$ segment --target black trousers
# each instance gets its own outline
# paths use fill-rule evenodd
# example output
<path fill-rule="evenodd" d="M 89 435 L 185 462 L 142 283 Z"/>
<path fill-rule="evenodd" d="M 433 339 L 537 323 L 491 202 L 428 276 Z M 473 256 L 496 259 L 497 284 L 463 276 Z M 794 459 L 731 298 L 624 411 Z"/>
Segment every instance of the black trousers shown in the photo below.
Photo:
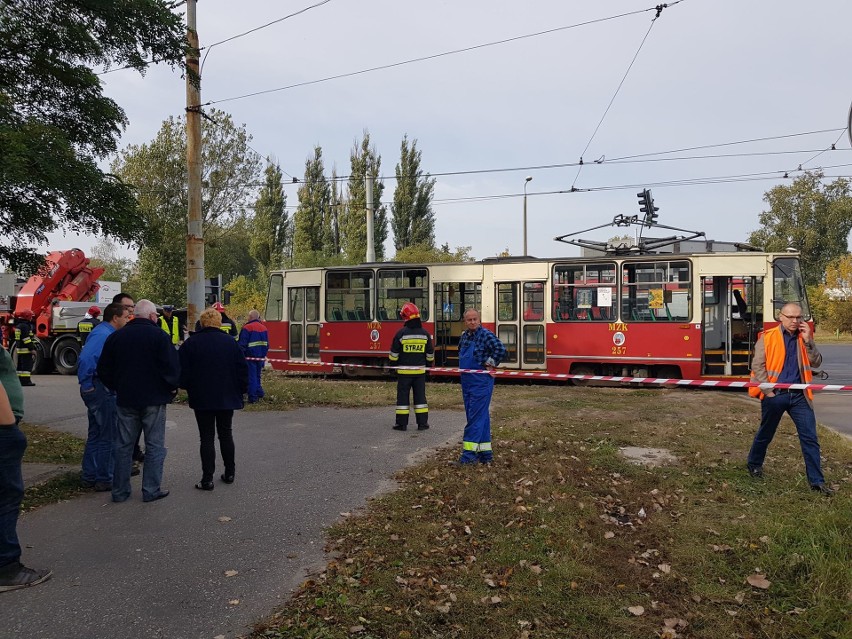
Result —
<path fill-rule="evenodd" d="M 426 396 L 426 374 L 397 374 L 397 392 L 396 425 L 407 426 L 409 421 L 410 403 L 409 396 L 412 391 L 416 422 L 418 426 L 428 425 L 428 408 Z"/>
<path fill-rule="evenodd" d="M 233 475 L 235 468 L 235 447 L 232 434 L 232 428 L 233 410 L 194 410 L 200 437 L 200 453 L 202 465 L 202 481 L 207 482 L 212 481 L 215 470 L 215 462 L 216 456 L 214 438 L 218 433 L 219 444 L 224 466 L 224 475 Z"/>

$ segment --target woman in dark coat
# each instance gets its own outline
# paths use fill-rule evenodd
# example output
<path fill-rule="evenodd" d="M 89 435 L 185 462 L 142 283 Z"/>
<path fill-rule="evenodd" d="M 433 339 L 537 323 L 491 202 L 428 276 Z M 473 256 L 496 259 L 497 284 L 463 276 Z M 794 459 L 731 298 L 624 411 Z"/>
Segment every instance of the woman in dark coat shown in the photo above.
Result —
<path fill-rule="evenodd" d="M 221 314 L 211 307 L 201 314 L 200 323 L 202 328 L 183 344 L 179 351 L 181 370 L 180 386 L 188 391 L 189 406 L 194 410 L 200 437 L 200 453 L 202 464 L 202 480 L 194 486 L 201 490 L 214 490 L 213 477 L 215 469 L 215 452 L 214 435 L 218 436 L 225 471 L 220 478 L 227 484 L 233 483 L 235 474 L 235 448 L 232 433 L 232 422 L 234 410 L 243 409 L 243 395 L 248 391 L 248 367 L 240 348 L 232 337 L 220 330 Z"/>

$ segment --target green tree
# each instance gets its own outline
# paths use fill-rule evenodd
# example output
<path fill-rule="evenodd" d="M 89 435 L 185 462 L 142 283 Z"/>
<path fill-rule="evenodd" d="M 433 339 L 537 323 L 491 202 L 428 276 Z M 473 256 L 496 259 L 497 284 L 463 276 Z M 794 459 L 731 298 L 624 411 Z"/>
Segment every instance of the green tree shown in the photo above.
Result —
<path fill-rule="evenodd" d="M 424 175 L 421 167 L 422 153 L 417 147 L 417 141 L 413 139 L 410 143 L 405 135 L 401 144 L 400 160 L 395 169 L 397 183 L 393 198 L 391 226 L 394 234 L 394 243 L 397 251 L 413 245 L 434 246 L 435 215 L 431 204 L 436 180 Z"/>
<path fill-rule="evenodd" d="M 315 146 L 313 157 L 306 160 L 303 184 L 298 190 L 299 203 L 294 215 L 293 248 L 293 264 L 299 267 L 316 266 L 326 264 L 324 257 L 328 257 L 329 249 L 326 245 L 324 217 L 329 210 L 331 191 L 328 181 L 325 177 L 321 146 Z"/>
<path fill-rule="evenodd" d="M 245 214 L 241 214 L 225 227 L 217 225 L 215 229 L 207 228 L 204 233 L 215 237 L 209 241 L 205 240 L 205 270 L 208 277 L 214 277 L 221 274 L 226 282 L 241 275 L 257 278 L 265 279 L 266 275 L 260 270 L 256 261 L 252 256 L 250 250 L 253 237 L 252 218 Z"/>
<path fill-rule="evenodd" d="M 475 260 L 470 253 L 473 248 L 469 246 L 463 247 L 457 247 L 454 251 L 450 249 L 449 245 L 446 243 L 439 248 L 422 244 L 412 245 L 398 251 L 393 259 L 398 262 L 417 264 L 418 263 L 461 262 L 471 262 Z"/>
<path fill-rule="evenodd" d="M 134 282 L 137 295 L 161 302 L 184 306 L 186 297 L 186 138 L 183 123 L 172 117 L 165 121 L 153 142 L 127 147 L 113 165 L 113 171 L 134 188 L 146 230 L 139 251 L 138 272 Z M 241 225 L 260 172 L 260 158 L 248 145 L 251 138 L 243 126 L 237 127 L 229 114 L 213 109 L 209 114 L 213 121 L 202 120 L 202 211 L 204 228 L 206 276 L 250 274 L 254 266 L 249 251 L 250 238 L 247 227 Z M 242 266 L 229 266 L 235 263 L 230 259 L 243 260 Z"/>
<path fill-rule="evenodd" d="M 808 291 L 809 299 L 814 314 L 822 327 L 843 332 L 852 332 L 852 254 L 847 253 L 842 257 L 831 262 L 826 269 L 825 283 Z"/>
<path fill-rule="evenodd" d="M 384 260 L 384 244 L 388 236 L 388 224 L 386 208 L 381 202 L 385 184 L 378 181 L 381 165 L 381 158 L 378 154 L 375 146 L 371 146 L 369 132 L 365 130 L 361 143 L 355 142 L 350 154 L 350 175 L 348 183 L 347 207 L 341 216 L 341 247 L 347 263 L 361 263 L 366 259 L 367 237 L 366 208 L 366 177 L 369 173 L 373 178 L 374 245 L 377 262 Z"/>
<path fill-rule="evenodd" d="M 807 284 L 813 285 L 822 281 L 826 268 L 830 262 L 846 254 L 848 250 L 847 240 L 852 226 L 852 199 L 849 180 L 841 177 L 826 185 L 821 172 L 807 172 L 788 185 L 778 185 L 763 195 L 770 208 L 760 214 L 759 219 L 762 228 L 750 234 L 748 242 L 767 251 L 783 251 L 789 247 L 793 247 L 800 251 L 803 275 Z"/>
<path fill-rule="evenodd" d="M 265 181 L 255 204 L 251 236 L 251 254 L 259 266 L 258 274 L 265 278 L 270 271 L 282 267 L 285 263 L 285 258 L 290 255 L 290 246 L 292 242 L 292 231 L 289 217 L 286 208 L 286 195 L 283 190 L 283 179 L 280 166 L 268 159 L 265 171 Z"/>
<path fill-rule="evenodd" d="M 120 256 L 119 248 L 115 242 L 108 238 L 103 237 L 99 239 L 94 246 L 89 257 L 92 259 L 89 265 L 106 269 L 100 279 L 110 281 L 127 282 L 133 271 L 135 264 L 133 260 L 129 258 Z"/>
<path fill-rule="evenodd" d="M 177 66 L 185 53 L 185 38 L 180 16 L 171 11 L 172 3 L 164 0 L 140 0 L 130 3 L 49 0 L 4 2 L 0 11 L 0 227 L 4 228 L 0 245 L 0 260 L 19 272 L 30 272 L 41 265 L 43 258 L 33 246 L 46 242 L 46 234 L 57 230 L 112 236 L 124 243 L 139 239 L 143 227 L 131 189 L 100 169 L 97 162 L 115 152 L 119 135 L 127 123 L 126 114 L 115 101 L 103 95 L 101 80 L 90 67 L 130 66 L 142 73 L 152 60 Z"/>

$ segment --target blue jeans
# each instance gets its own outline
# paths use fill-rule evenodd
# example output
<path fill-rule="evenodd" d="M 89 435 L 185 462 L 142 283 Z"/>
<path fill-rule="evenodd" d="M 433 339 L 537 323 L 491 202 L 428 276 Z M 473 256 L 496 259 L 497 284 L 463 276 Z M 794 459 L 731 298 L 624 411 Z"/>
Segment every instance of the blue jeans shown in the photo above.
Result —
<path fill-rule="evenodd" d="M 140 431 L 144 431 L 146 452 L 143 470 L 142 486 L 143 500 L 150 501 L 159 494 L 163 471 L 163 466 L 167 451 L 165 447 L 165 429 L 166 405 L 156 405 L 139 408 L 117 406 L 117 434 L 114 450 L 115 464 L 112 493 L 112 501 L 119 502 L 127 500 L 131 494 L 130 475 L 132 467 L 132 457 L 134 446 Z"/>
<path fill-rule="evenodd" d="M 88 414 L 88 434 L 83 456 L 81 478 L 84 482 L 112 484 L 114 468 L 113 450 L 116 428 L 116 398 L 96 379 L 92 390 L 86 391 L 81 390 L 81 397 L 87 408 Z"/>
<path fill-rule="evenodd" d="M 761 402 L 762 419 L 748 457 L 747 464 L 762 467 L 768 447 L 774 436 L 783 414 L 787 411 L 796 427 L 805 464 L 807 478 L 810 486 L 824 483 L 820 459 L 820 448 L 817 436 L 815 415 L 813 409 L 804 393 L 795 391 L 784 393 L 776 393 L 775 397 L 765 397 Z"/>
<path fill-rule="evenodd" d="M 21 550 L 17 535 L 16 528 L 21 503 L 24 493 L 24 486 L 22 474 L 22 460 L 27 444 L 25 435 L 17 426 L 0 426 L 0 568 L 20 560 Z"/>

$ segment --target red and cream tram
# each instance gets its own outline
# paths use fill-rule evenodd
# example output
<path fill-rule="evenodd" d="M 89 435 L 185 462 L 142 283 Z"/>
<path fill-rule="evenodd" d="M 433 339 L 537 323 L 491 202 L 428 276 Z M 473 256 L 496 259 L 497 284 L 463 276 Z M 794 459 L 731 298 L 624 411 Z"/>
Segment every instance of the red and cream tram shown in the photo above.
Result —
<path fill-rule="evenodd" d="M 458 367 L 457 345 L 464 328 L 462 317 L 465 308 L 480 309 L 483 325 L 495 332 L 507 347 L 510 355 L 500 368 L 577 375 L 613 375 L 699 379 L 746 378 L 757 333 L 778 324 L 778 312 L 786 301 L 800 304 L 806 317 L 811 319 L 797 253 L 710 252 L 685 254 L 671 253 L 555 259 L 497 258 L 477 262 L 424 264 L 381 263 L 352 266 L 285 270 L 271 274 L 265 316 L 270 342 L 269 356 L 275 369 L 302 371 L 342 372 L 349 375 L 375 374 L 390 366 L 387 356 L 393 336 L 402 325 L 397 312 L 409 300 L 421 309 L 423 324 L 434 337 L 437 367 Z"/>

